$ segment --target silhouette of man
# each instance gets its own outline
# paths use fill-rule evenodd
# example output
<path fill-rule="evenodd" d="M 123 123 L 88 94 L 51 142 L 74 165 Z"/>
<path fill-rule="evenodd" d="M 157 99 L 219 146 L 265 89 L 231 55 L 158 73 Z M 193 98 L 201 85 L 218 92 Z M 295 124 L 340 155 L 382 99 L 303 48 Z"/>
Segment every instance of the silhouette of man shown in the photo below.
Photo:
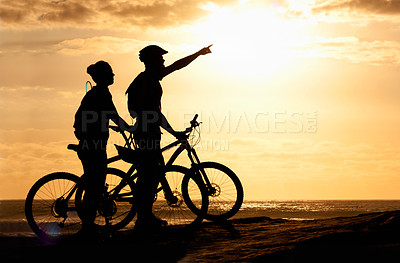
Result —
<path fill-rule="evenodd" d="M 79 140 L 78 156 L 82 163 L 84 174 L 85 193 L 83 198 L 82 207 L 82 229 L 81 233 L 85 235 L 91 235 L 96 233 L 94 221 L 106 178 L 107 158 L 106 148 L 109 135 L 108 125 L 110 119 L 118 125 L 121 130 L 127 130 L 129 126 L 118 114 L 112 99 L 108 86 L 114 84 L 114 74 L 110 65 L 106 62 L 102 61 L 96 63 L 91 65 L 87 68 L 87 72 L 96 84 L 91 90 L 86 93 L 75 115 L 75 120 L 74 125 L 76 138 Z"/>
<path fill-rule="evenodd" d="M 160 126 L 178 139 L 183 137 L 184 133 L 175 131 L 171 126 L 161 111 L 161 99 L 163 92 L 160 82 L 164 77 L 175 71 L 187 66 L 198 57 L 210 53 L 210 46 L 204 48 L 193 54 L 181 59 L 166 67 L 164 65 L 164 60 L 163 55 L 169 52 L 156 45 L 151 45 L 142 49 L 139 53 L 139 60 L 145 64 L 145 71 L 140 73 L 132 82 L 126 92 L 128 96 L 128 108 L 132 117 L 136 119 L 136 129 L 134 138 L 142 157 L 138 170 L 139 176 L 137 182 L 137 220 L 134 228 L 149 230 L 154 227 L 164 226 L 167 222 L 156 217 L 152 212 L 152 207 L 158 182 L 158 176 L 162 176 L 164 172 L 164 160 L 160 148 L 161 133 Z"/>

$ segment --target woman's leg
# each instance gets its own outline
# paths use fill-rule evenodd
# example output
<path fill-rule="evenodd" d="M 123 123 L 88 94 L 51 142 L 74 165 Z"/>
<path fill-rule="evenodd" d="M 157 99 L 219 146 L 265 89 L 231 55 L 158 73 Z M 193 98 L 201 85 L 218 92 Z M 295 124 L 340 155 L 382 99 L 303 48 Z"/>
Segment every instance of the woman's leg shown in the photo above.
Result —
<path fill-rule="evenodd" d="M 106 177 L 107 159 L 107 155 L 105 150 L 98 150 L 90 150 L 84 151 L 78 155 L 80 159 L 81 159 L 84 171 L 84 181 L 85 193 L 82 202 L 82 212 L 83 216 L 82 221 L 82 227 L 87 230 L 94 230 L 94 223 L 97 211 L 104 187 Z"/>

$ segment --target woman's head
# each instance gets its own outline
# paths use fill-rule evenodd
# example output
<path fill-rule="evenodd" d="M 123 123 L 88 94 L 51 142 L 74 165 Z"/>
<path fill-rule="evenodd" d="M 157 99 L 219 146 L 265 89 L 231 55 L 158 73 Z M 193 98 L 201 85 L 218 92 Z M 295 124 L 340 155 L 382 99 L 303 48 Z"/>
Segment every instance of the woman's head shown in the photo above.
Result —
<path fill-rule="evenodd" d="M 114 83 L 114 74 L 111 67 L 107 62 L 103 61 L 99 61 L 94 64 L 90 65 L 87 69 L 87 73 L 92 77 L 93 81 L 97 84 L 110 85 Z"/>

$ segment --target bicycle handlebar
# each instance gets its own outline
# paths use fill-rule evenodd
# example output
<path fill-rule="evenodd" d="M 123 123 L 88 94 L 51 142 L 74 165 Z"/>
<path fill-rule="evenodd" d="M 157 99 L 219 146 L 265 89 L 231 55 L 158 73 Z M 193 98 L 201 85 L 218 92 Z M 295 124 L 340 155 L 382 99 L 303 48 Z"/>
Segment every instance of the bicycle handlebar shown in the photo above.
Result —
<path fill-rule="evenodd" d="M 190 120 L 191 127 L 186 128 L 185 133 L 191 132 L 193 128 L 194 128 L 200 125 L 200 124 L 201 123 L 197 122 L 198 114 L 195 114 L 195 115 L 191 121 Z M 116 132 L 122 133 L 123 135 L 123 130 L 122 130 L 117 126 L 109 125 L 109 128 Z"/>
<path fill-rule="evenodd" d="M 109 125 L 109 128 L 116 132 L 120 132 L 121 131 L 119 127 L 117 126 L 115 126 Z"/>
<path fill-rule="evenodd" d="M 200 125 L 200 124 L 201 123 L 197 122 L 198 114 L 195 114 L 194 118 L 190 121 L 191 126 L 187 128 L 186 128 L 184 132 L 187 133 L 191 132 L 193 129 L 194 128 Z"/>
<path fill-rule="evenodd" d="M 201 123 L 197 122 L 198 114 L 195 114 L 194 119 L 193 117 L 192 121 L 190 121 L 191 126 L 190 129 L 194 128 L 200 125 L 200 124 Z"/>
<path fill-rule="evenodd" d="M 129 148 L 131 148 L 130 144 L 134 143 L 133 140 L 133 136 L 132 138 L 133 133 L 132 131 L 128 131 L 131 133 L 129 137 L 129 139 L 124 132 L 125 131 L 119 128 L 121 127 L 110 125 L 109 124 L 109 128 L 116 132 L 121 133 L 126 142 L 126 146 L 127 144 Z M 178 142 L 183 140 L 187 140 L 188 136 L 189 136 L 188 133 L 192 132 L 193 129 L 199 126 L 201 122 L 197 122 L 198 114 L 195 114 L 194 118 L 190 121 L 190 124 L 191 126 L 185 129 L 184 133 L 186 134 L 186 138 L 182 138 L 177 141 Z M 137 147 L 133 144 L 135 148 Z M 175 144 L 174 142 L 173 147 Z"/>
<path fill-rule="evenodd" d="M 190 121 L 190 124 L 193 126 L 197 126 L 198 122 L 197 123 L 198 114 L 195 114 L 195 115 L 192 121 Z"/>

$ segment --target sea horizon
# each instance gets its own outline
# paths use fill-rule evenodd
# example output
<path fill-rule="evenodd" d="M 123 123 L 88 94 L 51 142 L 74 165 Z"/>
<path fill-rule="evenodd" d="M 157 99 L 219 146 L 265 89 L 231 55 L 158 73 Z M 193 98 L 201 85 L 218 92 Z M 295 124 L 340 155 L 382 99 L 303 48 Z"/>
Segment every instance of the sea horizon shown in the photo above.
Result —
<path fill-rule="evenodd" d="M 268 217 L 272 219 L 301 220 L 307 220 L 326 219 L 338 217 L 350 217 L 362 214 L 400 210 L 400 200 L 388 200 L 376 199 L 374 200 L 250 200 L 245 200 L 238 212 L 232 219 L 262 217 Z M 15 199 L 11 200 L 0 200 L 0 235 L 22 235 L 30 236 L 33 234 L 26 221 L 24 209 L 24 199 Z M 123 229 L 132 229 L 135 223 L 133 220 Z"/>

